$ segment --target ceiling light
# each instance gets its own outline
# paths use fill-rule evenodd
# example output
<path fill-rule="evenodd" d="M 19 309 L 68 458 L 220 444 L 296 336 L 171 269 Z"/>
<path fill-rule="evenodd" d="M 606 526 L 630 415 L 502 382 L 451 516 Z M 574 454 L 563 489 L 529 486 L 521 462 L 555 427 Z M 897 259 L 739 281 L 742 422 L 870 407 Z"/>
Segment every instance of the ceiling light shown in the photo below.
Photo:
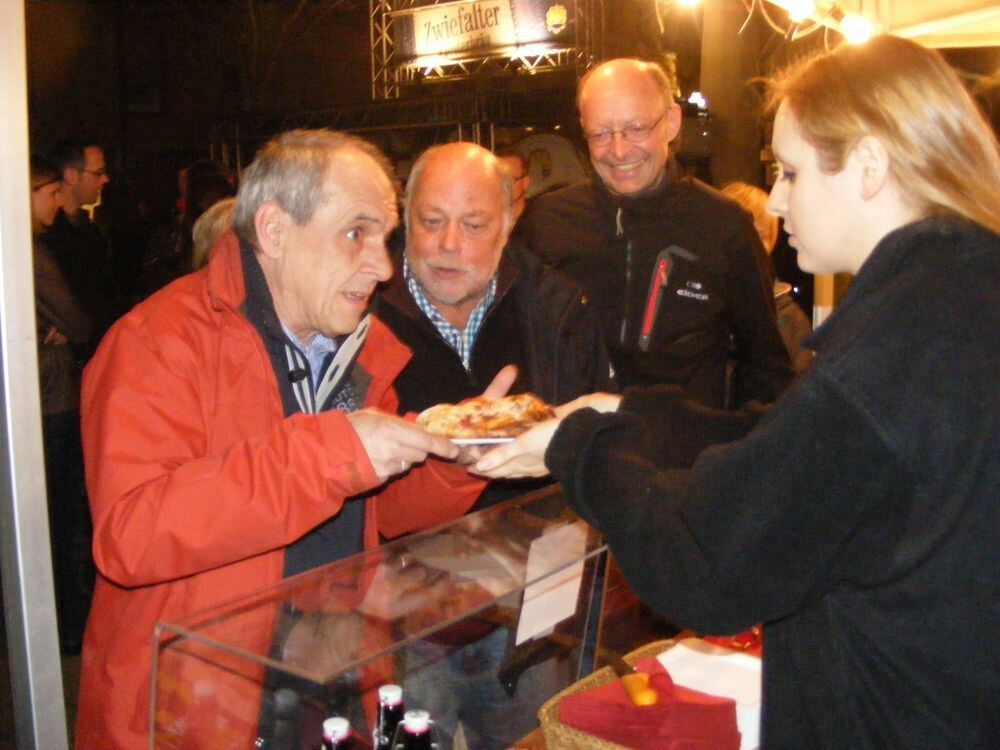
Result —
<path fill-rule="evenodd" d="M 795 23 L 800 23 L 811 17 L 816 10 L 815 2 L 812 0 L 787 0 L 785 6 L 790 20 Z"/>
<path fill-rule="evenodd" d="M 700 109 L 707 109 L 707 101 L 703 94 L 698 91 L 694 91 L 689 96 L 687 100 L 688 103 L 695 105 Z"/>
<path fill-rule="evenodd" d="M 854 44 L 859 44 L 868 41 L 874 34 L 874 25 L 872 21 L 862 16 L 851 14 L 846 14 L 840 23 L 840 29 L 847 42 Z"/>

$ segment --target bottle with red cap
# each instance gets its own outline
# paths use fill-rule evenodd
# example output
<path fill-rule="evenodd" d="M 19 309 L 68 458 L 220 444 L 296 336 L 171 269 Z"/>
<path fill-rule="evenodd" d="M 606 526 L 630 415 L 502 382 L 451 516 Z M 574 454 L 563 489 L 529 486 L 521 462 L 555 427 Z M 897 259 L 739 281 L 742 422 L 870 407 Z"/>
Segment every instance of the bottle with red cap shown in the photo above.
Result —
<path fill-rule="evenodd" d="M 322 726 L 323 737 L 322 744 L 322 750 L 349 750 L 353 747 L 350 736 L 351 729 L 348 720 L 342 717 L 332 717 L 324 720 Z"/>
<path fill-rule="evenodd" d="M 428 712 L 421 710 L 409 710 L 404 713 L 402 721 L 397 729 L 396 736 L 393 745 L 393 750 L 437 750 L 438 744 L 433 740 L 432 725 Z"/>
<path fill-rule="evenodd" d="M 377 722 L 373 735 L 373 750 L 392 750 L 396 730 L 404 715 L 404 706 L 401 686 L 393 684 L 389 684 L 379 687 L 378 696 L 379 701 Z"/>

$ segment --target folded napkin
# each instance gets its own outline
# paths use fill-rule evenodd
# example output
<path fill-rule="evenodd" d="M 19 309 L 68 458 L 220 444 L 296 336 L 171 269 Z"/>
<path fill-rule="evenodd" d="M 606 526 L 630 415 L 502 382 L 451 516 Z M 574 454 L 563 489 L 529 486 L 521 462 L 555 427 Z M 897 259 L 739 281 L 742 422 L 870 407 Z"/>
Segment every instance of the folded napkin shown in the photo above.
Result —
<path fill-rule="evenodd" d="M 664 667 L 655 659 L 644 659 L 637 663 L 636 670 L 649 675 L 649 687 L 657 692 L 658 702 L 651 706 L 635 706 L 619 679 L 564 697 L 559 704 L 559 716 L 562 723 L 614 743 L 637 750 L 740 750 L 740 734 L 737 728 L 735 700 L 709 695 L 674 684 Z"/>

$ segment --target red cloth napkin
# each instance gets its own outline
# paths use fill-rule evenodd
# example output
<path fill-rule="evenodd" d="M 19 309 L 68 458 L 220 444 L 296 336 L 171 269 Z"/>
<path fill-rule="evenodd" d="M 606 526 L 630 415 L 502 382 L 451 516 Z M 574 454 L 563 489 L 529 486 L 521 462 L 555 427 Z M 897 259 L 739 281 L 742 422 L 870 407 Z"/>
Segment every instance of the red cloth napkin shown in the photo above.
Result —
<path fill-rule="evenodd" d="M 559 719 L 567 725 L 614 743 L 637 750 L 740 750 L 740 734 L 737 729 L 735 700 L 709 695 L 674 684 L 666 670 L 655 658 L 638 661 L 636 670 L 650 675 L 649 687 L 657 691 L 659 701 L 653 706 L 635 706 L 618 679 L 564 698 L 559 703 Z"/>

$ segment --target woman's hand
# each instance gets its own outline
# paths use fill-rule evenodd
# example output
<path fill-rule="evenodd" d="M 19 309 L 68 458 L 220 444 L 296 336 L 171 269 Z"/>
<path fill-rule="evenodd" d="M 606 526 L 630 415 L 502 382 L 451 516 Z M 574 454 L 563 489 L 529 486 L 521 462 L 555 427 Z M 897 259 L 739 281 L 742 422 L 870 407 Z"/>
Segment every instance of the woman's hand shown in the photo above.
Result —
<path fill-rule="evenodd" d="M 539 424 L 525 432 L 510 443 L 502 445 L 485 453 L 469 470 L 474 473 L 494 479 L 503 478 L 532 477 L 541 477 L 549 474 L 544 462 L 545 451 L 562 420 L 554 419 Z"/>
<path fill-rule="evenodd" d="M 558 418 L 539 424 L 525 432 L 512 442 L 487 451 L 470 467 L 470 471 L 492 479 L 546 476 L 549 472 L 544 463 L 545 453 L 562 419 L 579 409 L 590 408 L 600 412 L 612 412 L 617 410 L 621 401 L 621 396 L 604 393 L 596 393 L 583 396 L 565 404 L 554 408 Z"/>

